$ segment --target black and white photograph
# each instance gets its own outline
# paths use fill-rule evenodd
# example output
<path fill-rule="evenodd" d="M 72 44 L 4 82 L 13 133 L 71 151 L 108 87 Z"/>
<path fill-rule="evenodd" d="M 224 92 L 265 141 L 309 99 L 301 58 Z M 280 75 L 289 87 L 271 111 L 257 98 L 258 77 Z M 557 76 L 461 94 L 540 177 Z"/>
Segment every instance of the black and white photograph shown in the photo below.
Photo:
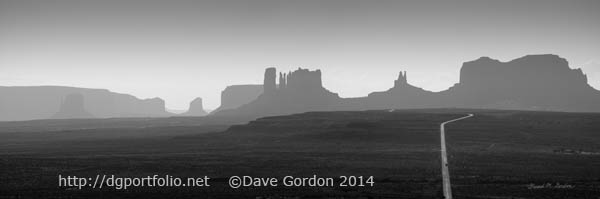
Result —
<path fill-rule="evenodd" d="M 354 199 L 404 198 L 459 199 L 600 199 L 600 0 L 158 0 L 0 0 L 0 199 L 77 198 Z"/>

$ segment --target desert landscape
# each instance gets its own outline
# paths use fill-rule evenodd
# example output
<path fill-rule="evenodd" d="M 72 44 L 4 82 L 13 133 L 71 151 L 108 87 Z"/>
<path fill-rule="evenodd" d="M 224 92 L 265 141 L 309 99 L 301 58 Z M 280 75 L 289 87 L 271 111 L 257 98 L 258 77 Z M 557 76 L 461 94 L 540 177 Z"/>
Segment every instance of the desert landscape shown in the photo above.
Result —
<path fill-rule="evenodd" d="M 97 129 L 75 128 L 53 131 L 1 132 L 2 197 L 58 197 L 62 198 L 139 197 L 156 198 L 175 197 L 230 198 L 325 198 L 329 197 L 362 198 L 442 198 L 439 153 L 439 123 L 472 112 L 474 117 L 447 125 L 447 137 L 449 164 L 454 196 L 458 198 L 592 198 L 600 195 L 600 171 L 596 169 L 600 164 L 599 114 L 593 113 L 572 113 L 455 109 L 416 109 L 412 110 L 394 110 L 315 112 L 263 118 L 239 125 L 216 125 L 194 126 L 187 124 L 146 127 L 142 125 Z M 210 176 L 214 179 L 212 187 L 194 188 L 157 188 L 139 187 L 126 190 L 56 187 L 57 175 L 93 176 L 104 173 L 125 176 L 139 176 L 165 173 L 176 176 Z M 231 189 L 226 182 L 229 175 L 280 176 L 285 175 L 310 176 L 314 174 L 325 176 L 352 175 L 374 176 L 375 187 L 321 188 L 268 187 Z M 553 187 L 557 185 L 571 185 L 567 188 Z M 172 118 L 168 120 L 186 120 L 186 118 Z M 15 125 L 4 122 L 0 126 Z M 552 187 L 544 187 L 549 182 Z"/>
<path fill-rule="evenodd" d="M 600 19 L 600 0 L 529 0 L 525 1 L 445 0 L 398 1 L 376 0 L 0 0 L 0 199 L 43 198 L 143 198 L 355 199 L 388 198 L 501 199 L 547 198 L 556 199 L 600 199 Z"/>

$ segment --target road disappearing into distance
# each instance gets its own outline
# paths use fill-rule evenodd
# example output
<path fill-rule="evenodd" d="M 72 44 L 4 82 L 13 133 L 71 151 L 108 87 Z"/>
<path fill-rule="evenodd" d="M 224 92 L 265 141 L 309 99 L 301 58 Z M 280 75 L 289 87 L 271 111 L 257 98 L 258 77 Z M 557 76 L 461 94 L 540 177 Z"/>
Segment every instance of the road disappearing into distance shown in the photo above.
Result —
<path fill-rule="evenodd" d="M 443 186 L 443 190 L 444 198 L 448 199 L 452 199 L 451 185 L 450 180 L 447 157 L 446 147 L 445 136 L 445 125 L 448 123 L 454 122 L 474 116 L 474 114 L 469 114 L 469 115 L 459 118 L 447 121 L 444 122 L 440 124 L 440 131 L 441 153 L 441 164 L 442 168 Z"/>

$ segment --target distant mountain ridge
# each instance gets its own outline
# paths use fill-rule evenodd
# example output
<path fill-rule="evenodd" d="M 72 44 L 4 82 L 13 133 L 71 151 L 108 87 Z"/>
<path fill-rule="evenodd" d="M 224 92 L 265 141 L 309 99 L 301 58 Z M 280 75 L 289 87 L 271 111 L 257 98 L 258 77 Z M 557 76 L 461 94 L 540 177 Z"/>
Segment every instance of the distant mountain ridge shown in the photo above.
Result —
<path fill-rule="evenodd" d="M 341 98 L 321 86 L 321 74 L 319 70 L 312 71 L 303 68 L 287 74 L 280 74 L 279 85 L 275 87 L 276 69 L 272 68 L 266 69 L 264 86 L 265 92 L 252 102 L 233 110 L 217 112 L 216 115 L 252 115 L 257 117 L 314 111 L 390 109 L 427 108 L 474 108 L 528 110 L 581 112 L 600 112 L 600 92 L 588 85 L 586 75 L 579 69 L 571 69 L 566 60 L 556 55 L 545 54 L 543 55 L 529 55 L 506 62 L 502 62 L 486 57 L 464 63 L 460 72 L 460 81 L 449 89 L 438 92 L 431 92 L 409 84 L 407 80 L 407 71 L 400 72 L 398 79 L 394 81 L 394 86 L 386 91 L 370 93 L 367 97 L 349 98 Z"/>
<path fill-rule="evenodd" d="M 385 91 L 373 92 L 364 97 L 342 98 L 322 86 L 321 71 L 298 68 L 294 71 L 277 74 L 276 68 L 266 68 L 263 85 L 238 85 L 228 86 L 221 94 L 221 106 L 208 116 L 240 116 L 246 118 L 291 114 L 312 111 L 366 110 L 381 109 L 444 108 L 470 108 L 586 112 L 600 112 L 600 92 L 589 85 L 586 76 L 581 69 L 571 69 L 565 59 L 556 55 L 544 54 L 542 55 L 529 55 L 506 62 L 502 62 L 488 57 L 482 57 L 476 60 L 464 62 L 460 70 L 460 81 L 446 90 L 438 92 L 428 91 L 408 83 L 408 73 L 402 70 L 391 88 Z M 165 111 L 165 103 L 161 98 L 139 99 L 130 95 L 111 92 L 105 89 L 94 89 L 54 86 L 10 87 L 0 87 L 0 121 L 58 118 L 76 118 L 143 117 L 164 117 L 176 115 Z M 202 108 L 202 101 L 199 97 L 190 104 L 190 110 L 184 116 L 201 116 L 207 113 Z"/>
<path fill-rule="evenodd" d="M 131 95 L 111 92 L 105 89 L 94 89 L 58 86 L 20 86 L 6 87 L 0 86 L 0 121 L 9 121 L 60 118 L 72 118 L 77 115 L 89 117 L 84 111 L 96 118 L 125 117 L 163 117 L 173 115 L 165 111 L 165 101 L 159 98 L 145 99 L 139 99 Z M 67 102 L 69 104 L 63 104 L 68 95 L 82 95 L 82 100 L 71 97 Z M 85 107 L 81 108 L 79 103 L 82 103 Z M 59 108 L 63 105 L 63 109 Z"/>

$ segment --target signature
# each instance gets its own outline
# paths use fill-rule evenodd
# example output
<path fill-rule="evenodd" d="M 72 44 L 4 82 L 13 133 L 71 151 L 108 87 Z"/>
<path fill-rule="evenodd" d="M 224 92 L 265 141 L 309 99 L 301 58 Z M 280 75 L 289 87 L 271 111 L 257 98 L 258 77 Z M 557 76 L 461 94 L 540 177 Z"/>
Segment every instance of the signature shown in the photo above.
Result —
<path fill-rule="evenodd" d="M 575 187 L 574 185 L 565 184 L 561 184 L 557 182 L 558 183 L 552 184 L 553 183 L 537 184 L 531 183 L 527 185 L 526 185 L 528 189 L 571 189 Z"/>

